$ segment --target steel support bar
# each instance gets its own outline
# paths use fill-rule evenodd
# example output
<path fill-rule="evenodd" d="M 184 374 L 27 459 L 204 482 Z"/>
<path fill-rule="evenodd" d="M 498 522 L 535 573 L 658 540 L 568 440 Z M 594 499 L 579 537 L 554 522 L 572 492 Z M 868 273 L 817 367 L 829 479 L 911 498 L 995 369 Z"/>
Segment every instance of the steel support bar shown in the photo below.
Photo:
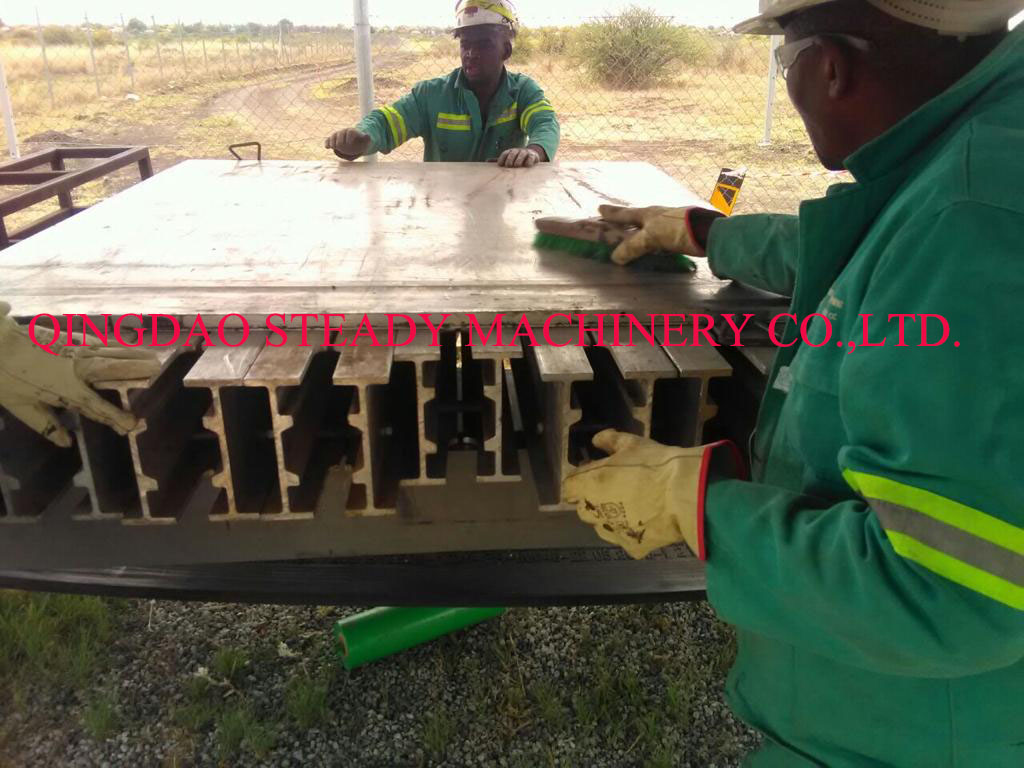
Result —
<path fill-rule="evenodd" d="M 120 148 L 118 153 L 111 155 L 97 155 L 83 154 L 60 149 L 52 151 L 65 158 L 82 157 L 103 157 L 102 161 L 88 167 L 71 171 L 0 201 L 0 216 L 5 216 L 99 178 L 125 166 L 139 164 L 141 178 L 147 178 L 153 174 L 148 148 L 144 147 Z M 0 172 L 11 171 L 31 166 L 24 163 L 31 158 L 25 158 L 10 164 L 0 165 Z"/>

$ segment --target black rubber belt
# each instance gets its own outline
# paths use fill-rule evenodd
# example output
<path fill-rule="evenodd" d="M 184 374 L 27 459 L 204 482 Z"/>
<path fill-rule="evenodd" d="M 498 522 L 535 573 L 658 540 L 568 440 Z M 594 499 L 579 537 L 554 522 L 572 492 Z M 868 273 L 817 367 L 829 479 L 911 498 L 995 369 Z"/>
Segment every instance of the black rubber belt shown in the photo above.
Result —
<path fill-rule="evenodd" d="M 613 550 L 597 549 L 393 557 L 371 557 L 324 561 L 285 561 L 176 566 L 54 570 L 0 570 L 0 587 L 20 589 L 109 596 L 248 603 L 349 605 L 528 606 L 624 603 L 704 599 L 704 569 L 694 559 L 671 552 L 639 562 L 626 559 Z"/>

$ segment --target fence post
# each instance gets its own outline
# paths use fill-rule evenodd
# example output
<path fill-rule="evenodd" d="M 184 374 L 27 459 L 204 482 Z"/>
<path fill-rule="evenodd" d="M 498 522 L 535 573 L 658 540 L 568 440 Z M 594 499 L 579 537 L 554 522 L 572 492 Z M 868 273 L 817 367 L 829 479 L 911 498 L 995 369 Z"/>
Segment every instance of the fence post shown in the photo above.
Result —
<path fill-rule="evenodd" d="M 205 29 L 200 35 L 202 49 L 204 70 L 208 72 L 209 69 L 207 52 L 205 44 Z"/>
<path fill-rule="evenodd" d="M 135 90 L 134 65 L 131 58 L 128 35 L 122 14 L 120 17 L 122 28 L 122 33 L 126 58 L 126 67 L 130 76 L 131 90 L 133 93 Z"/>
<path fill-rule="evenodd" d="M 151 16 L 152 26 L 158 61 L 158 66 L 161 83 L 164 81 L 164 75 L 159 30 L 155 20 L 155 16 Z"/>
<path fill-rule="evenodd" d="M 183 27 L 180 18 L 178 22 L 179 32 L 179 47 L 182 58 L 185 74 L 188 75 L 188 67 L 187 58 L 184 47 L 183 38 Z"/>
<path fill-rule="evenodd" d="M 373 108 L 374 99 L 373 86 L 373 73 L 371 53 L 371 39 L 368 12 L 368 0 L 353 0 L 354 6 L 354 23 L 353 28 L 357 70 L 357 79 L 360 108 L 360 114 L 365 117 Z M 365 156 L 367 163 L 376 161 L 376 154 Z"/>
<path fill-rule="evenodd" d="M 42 57 L 46 76 L 49 99 L 51 105 L 51 109 L 55 109 L 55 105 L 53 89 L 52 74 L 49 66 L 44 36 L 38 11 L 36 9 L 37 27 L 38 37 L 41 48 Z"/>
<path fill-rule="evenodd" d="M 759 145 L 766 146 L 771 145 L 772 137 L 773 115 L 776 96 L 777 64 L 775 56 L 775 52 L 783 40 L 781 36 L 774 35 L 771 37 L 765 114 L 763 138 Z"/>
<path fill-rule="evenodd" d="M 96 62 L 94 50 L 94 40 L 90 22 L 89 22 L 87 12 L 84 17 L 89 47 L 90 57 L 95 83 L 96 92 L 97 98 L 101 96 L 100 82 Z"/>
<path fill-rule="evenodd" d="M 20 158 L 14 121 L 13 109 L 7 84 L 2 58 L 0 58 L 0 112 L 2 112 L 7 146 L 11 158 L 15 159 Z"/>

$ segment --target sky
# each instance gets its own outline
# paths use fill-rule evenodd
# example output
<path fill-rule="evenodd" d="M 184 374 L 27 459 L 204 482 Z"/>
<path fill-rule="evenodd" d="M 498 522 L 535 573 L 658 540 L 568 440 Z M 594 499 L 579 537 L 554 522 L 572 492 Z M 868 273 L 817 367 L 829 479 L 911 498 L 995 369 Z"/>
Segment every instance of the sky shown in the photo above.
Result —
<path fill-rule="evenodd" d="M 0 9 L 0 17 L 6 24 L 33 24 L 38 9 L 43 24 L 79 24 L 87 11 L 91 22 L 115 25 L 123 13 L 125 20 L 134 16 L 148 22 L 153 15 L 160 24 L 176 22 L 179 18 L 184 23 L 240 23 L 250 21 L 268 24 L 285 17 L 297 24 L 350 26 L 352 22 L 352 0 L 290 0 L 278 3 L 254 3 L 250 0 L 176 0 L 173 4 L 163 0 L 50 0 L 31 2 L 20 0 L 4 0 Z M 757 14 L 757 0 L 569 0 L 519 0 L 516 4 L 523 26 L 570 23 L 578 19 L 613 13 L 631 5 L 649 7 L 666 16 L 673 16 L 681 23 L 703 26 L 729 26 Z M 371 23 L 382 26 L 415 25 L 448 26 L 453 23 L 454 0 L 369 0 Z"/>
<path fill-rule="evenodd" d="M 297 24 L 350 26 L 352 22 L 352 0 L 291 0 L 279 3 L 254 3 L 250 0 L 177 0 L 173 4 L 163 0 L 51 0 L 28 2 L 21 0 L 3 0 L 0 17 L 7 24 L 34 24 L 37 7 L 43 24 L 78 24 L 87 11 L 91 22 L 117 25 L 122 13 L 126 21 L 134 16 L 148 22 L 154 15 L 158 23 L 240 23 L 252 21 L 270 25 L 285 17 Z M 651 8 L 682 23 L 698 26 L 729 26 L 757 14 L 758 0 L 579 0 L 518 0 L 517 6 L 523 26 L 572 23 L 577 20 L 614 13 L 633 4 Z M 369 0 L 371 23 L 380 26 L 418 25 L 447 27 L 452 23 L 453 0 Z M 1014 24 L 1024 21 L 1023 13 L 1015 18 Z"/>

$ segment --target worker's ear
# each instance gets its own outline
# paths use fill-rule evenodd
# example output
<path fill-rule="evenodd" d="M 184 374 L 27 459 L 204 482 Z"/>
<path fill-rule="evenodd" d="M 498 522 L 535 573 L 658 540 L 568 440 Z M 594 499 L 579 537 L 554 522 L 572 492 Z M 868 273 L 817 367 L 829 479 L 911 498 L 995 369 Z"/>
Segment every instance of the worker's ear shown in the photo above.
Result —
<path fill-rule="evenodd" d="M 828 97 L 833 100 L 840 100 L 848 97 L 853 89 L 856 75 L 856 63 L 850 50 L 833 40 L 824 37 L 819 43 L 822 53 L 820 60 L 821 74 L 826 80 Z"/>

